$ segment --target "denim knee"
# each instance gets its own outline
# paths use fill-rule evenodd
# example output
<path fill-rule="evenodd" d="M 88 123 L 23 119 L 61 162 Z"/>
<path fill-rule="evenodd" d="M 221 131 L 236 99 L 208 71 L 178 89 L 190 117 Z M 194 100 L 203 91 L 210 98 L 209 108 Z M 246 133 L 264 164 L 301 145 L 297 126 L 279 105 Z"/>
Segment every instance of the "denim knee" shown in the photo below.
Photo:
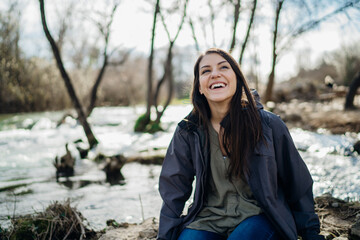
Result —
<path fill-rule="evenodd" d="M 252 239 L 261 240 L 277 240 L 278 238 L 276 232 L 276 231 L 270 222 L 264 214 L 260 214 L 260 215 L 253 216 L 246 219 L 238 225 L 230 235 L 229 234 L 228 240 L 254 240 Z"/>
<path fill-rule="evenodd" d="M 181 233 L 178 239 L 179 240 L 224 240 L 227 238 L 225 238 L 219 234 L 212 232 L 200 230 L 185 228 Z"/>

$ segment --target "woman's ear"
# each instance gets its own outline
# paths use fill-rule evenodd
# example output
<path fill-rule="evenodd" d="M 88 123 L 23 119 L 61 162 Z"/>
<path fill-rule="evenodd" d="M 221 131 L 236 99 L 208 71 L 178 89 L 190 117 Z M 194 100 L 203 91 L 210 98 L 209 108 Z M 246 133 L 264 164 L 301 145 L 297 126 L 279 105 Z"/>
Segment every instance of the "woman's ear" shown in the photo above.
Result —
<path fill-rule="evenodd" d="M 199 90 L 200 94 L 204 94 L 203 93 L 201 89 L 201 87 L 199 87 Z"/>

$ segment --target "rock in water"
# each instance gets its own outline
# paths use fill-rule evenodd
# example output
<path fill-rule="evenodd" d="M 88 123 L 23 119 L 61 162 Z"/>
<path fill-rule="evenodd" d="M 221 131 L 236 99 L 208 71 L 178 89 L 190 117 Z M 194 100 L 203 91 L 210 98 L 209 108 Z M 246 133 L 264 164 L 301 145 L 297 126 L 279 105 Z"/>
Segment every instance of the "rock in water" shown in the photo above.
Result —
<path fill-rule="evenodd" d="M 65 148 L 66 148 L 66 152 L 65 155 L 61 156 L 59 161 L 59 159 L 57 155 L 54 162 L 54 166 L 56 167 L 56 179 L 58 179 L 60 177 L 69 177 L 74 175 L 74 171 L 75 159 L 71 154 L 71 153 L 68 148 L 68 143 L 66 143 Z"/>
<path fill-rule="evenodd" d="M 125 179 L 121 172 L 122 167 L 123 167 L 126 162 L 126 158 L 123 155 L 119 154 L 117 155 L 112 156 L 108 157 L 105 157 L 105 167 L 102 169 L 105 171 L 106 175 L 106 181 L 110 183 L 111 185 L 116 184 L 121 184 Z"/>
<path fill-rule="evenodd" d="M 355 152 L 356 151 L 359 155 L 360 153 L 360 141 L 357 141 L 354 145 L 353 147 Z"/>

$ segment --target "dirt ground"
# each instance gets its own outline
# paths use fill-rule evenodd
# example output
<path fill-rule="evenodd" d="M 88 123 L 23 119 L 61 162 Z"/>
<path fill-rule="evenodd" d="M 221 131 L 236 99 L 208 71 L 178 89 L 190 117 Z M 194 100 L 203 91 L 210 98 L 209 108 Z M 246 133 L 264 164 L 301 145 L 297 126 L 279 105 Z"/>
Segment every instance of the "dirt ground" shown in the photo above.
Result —
<path fill-rule="evenodd" d="M 360 202 L 346 202 L 342 200 L 331 197 L 331 195 L 324 194 L 324 195 L 315 198 L 315 209 L 319 217 L 321 224 L 321 234 L 324 235 L 326 239 L 333 239 L 337 237 L 345 239 L 360 239 Z"/>
<path fill-rule="evenodd" d="M 359 202 L 347 202 L 337 199 L 325 194 L 319 197 L 315 198 L 315 209 L 319 217 L 321 224 L 321 235 L 325 236 L 325 239 L 343 240 L 350 239 L 355 240 L 360 238 L 360 206 Z M 111 240 L 115 239 L 122 240 L 152 240 L 156 239 L 158 226 L 158 218 L 150 218 L 139 224 L 119 224 L 112 227 L 101 236 L 99 240 Z"/>
<path fill-rule="evenodd" d="M 295 127 L 299 127 L 306 130 L 314 131 L 318 131 L 319 129 L 327 131 L 333 134 L 343 134 L 347 132 L 358 133 L 360 132 L 360 96 L 357 96 L 354 102 L 358 109 L 344 111 L 344 98 L 335 98 L 329 101 L 307 102 L 302 102 L 296 99 L 295 99 L 288 103 L 278 103 L 272 106 L 268 104 L 266 108 L 279 115 L 286 123 L 289 128 Z"/>

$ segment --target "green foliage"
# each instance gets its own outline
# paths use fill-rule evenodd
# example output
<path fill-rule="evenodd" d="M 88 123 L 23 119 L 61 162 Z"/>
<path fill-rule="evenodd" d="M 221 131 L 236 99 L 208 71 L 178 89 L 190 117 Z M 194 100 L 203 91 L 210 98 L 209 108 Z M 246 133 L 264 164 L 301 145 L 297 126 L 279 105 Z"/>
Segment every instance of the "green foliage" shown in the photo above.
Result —
<path fill-rule="evenodd" d="M 151 122 L 147 125 L 145 131 L 146 129 L 146 132 L 150 133 L 154 133 L 159 131 L 163 131 L 162 127 L 161 127 L 160 123 L 158 123 L 154 121 L 149 121 Z"/>
<path fill-rule="evenodd" d="M 146 115 L 146 113 L 144 114 L 139 116 L 135 123 L 134 127 L 134 131 L 137 132 L 145 132 L 146 126 L 149 124 L 150 120 L 150 116 Z"/>
<path fill-rule="evenodd" d="M 141 132 L 154 133 L 159 131 L 163 131 L 160 122 L 152 121 L 149 116 L 148 116 L 145 114 L 139 116 L 135 123 L 134 130 L 136 132 Z"/>

